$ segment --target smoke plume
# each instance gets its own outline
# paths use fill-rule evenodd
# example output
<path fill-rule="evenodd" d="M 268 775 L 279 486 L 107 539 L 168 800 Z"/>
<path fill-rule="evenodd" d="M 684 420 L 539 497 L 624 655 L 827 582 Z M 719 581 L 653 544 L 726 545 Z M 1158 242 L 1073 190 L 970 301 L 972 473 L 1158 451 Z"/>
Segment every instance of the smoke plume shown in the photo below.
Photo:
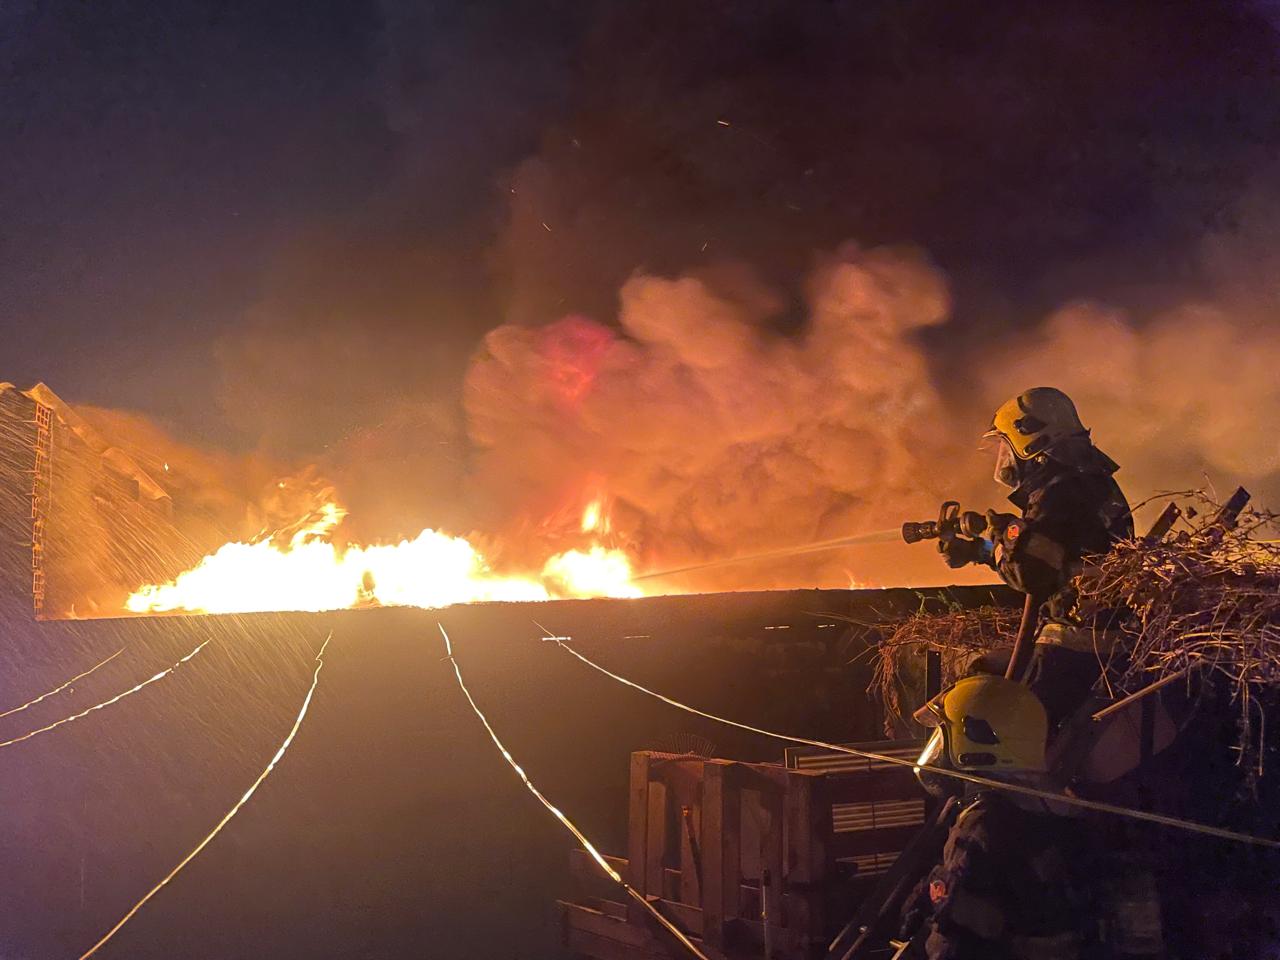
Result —
<path fill-rule="evenodd" d="M 1280 443 L 1271 427 L 1280 415 L 1280 394 L 1274 381 L 1280 365 L 1280 332 L 1272 326 L 1256 326 L 1212 304 L 1190 304 L 1165 312 L 1141 326 L 1120 310 L 1082 302 L 1056 311 L 1026 343 L 993 352 L 991 364 L 984 368 L 983 395 L 993 402 L 1013 384 L 1054 383 L 1073 396 L 1097 442 L 1127 467 L 1120 479 L 1137 495 L 1209 485 L 1226 494 L 1239 482 L 1272 503 L 1280 488 Z"/>
<path fill-rule="evenodd" d="M 950 306 L 942 273 L 918 250 L 848 246 L 815 266 L 806 285 L 807 317 L 799 333 L 781 336 L 773 326 L 782 304 L 757 286 L 707 275 L 670 279 L 639 275 L 624 284 L 616 329 L 582 317 L 568 317 L 542 328 L 505 325 L 489 333 L 466 378 L 465 404 L 471 439 L 477 448 L 476 477 L 497 530 L 523 526 L 527 513 L 546 514 L 566 498 L 589 499 L 597 486 L 614 498 L 623 529 L 648 565 L 674 566 L 697 559 L 725 557 L 843 535 L 930 511 L 940 490 L 926 478 L 949 445 L 947 418 L 915 334 L 945 321 Z M 797 576 L 796 564 L 704 574 L 702 584 L 780 583 Z M 828 557 L 801 563 L 799 570 L 824 571 L 823 582 L 849 582 Z"/>
<path fill-rule="evenodd" d="M 1134 501 L 1166 488 L 1244 483 L 1273 506 L 1280 491 L 1275 280 L 1280 87 L 1274 31 L 1261 8 L 1246 4 L 1056 2 L 1029 18 L 1016 4 L 771 1 L 739 3 L 559 3 L 499 15 L 476 3 L 439 16 L 387 0 L 377 91 L 383 110 L 387 175 L 374 194 L 282 241 L 255 306 L 219 339 L 220 407 L 265 468 L 241 469 L 214 455 L 204 498 L 251 526 L 271 477 L 301 475 L 300 490 L 332 483 L 351 512 L 348 534 L 364 541 L 411 535 L 426 525 L 480 535 L 505 563 L 536 564 L 570 540 L 587 501 L 610 500 L 613 537 L 649 569 L 875 530 L 931 516 L 946 496 L 980 509 L 1002 503 L 976 442 L 997 403 L 1034 384 L 1071 392 L 1098 444 L 1122 464 L 1119 480 Z M 949 579 L 928 548 L 884 547 L 701 574 L 682 583 L 703 588 Z"/>

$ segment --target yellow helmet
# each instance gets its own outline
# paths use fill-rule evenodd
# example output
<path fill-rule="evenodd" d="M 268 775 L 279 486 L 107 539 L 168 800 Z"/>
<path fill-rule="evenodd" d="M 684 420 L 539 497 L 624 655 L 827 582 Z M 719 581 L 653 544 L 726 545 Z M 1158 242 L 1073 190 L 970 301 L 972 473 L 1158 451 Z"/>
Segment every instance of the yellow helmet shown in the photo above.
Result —
<path fill-rule="evenodd" d="M 938 727 L 920 762 L 961 770 L 993 773 L 1042 772 L 1046 770 L 1045 754 L 1048 726 L 1046 711 L 1037 696 L 1024 684 L 1000 676 L 983 674 L 963 678 L 924 705 L 915 713 L 915 719 L 924 726 Z M 931 752 L 936 756 L 932 762 L 925 759 Z"/>
<path fill-rule="evenodd" d="M 1002 437 L 1007 440 L 1013 452 L 1019 459 L 1027 460 L 1046 452 L 1061 441 L 1071 437 L 1087 436 L 1088 432 L 1081 422 L 1074 404 L 1066 394 L 1056 388 L 1035 386 L 1002 404 L 994 415 L 992 426 L 985 437 Z"/>

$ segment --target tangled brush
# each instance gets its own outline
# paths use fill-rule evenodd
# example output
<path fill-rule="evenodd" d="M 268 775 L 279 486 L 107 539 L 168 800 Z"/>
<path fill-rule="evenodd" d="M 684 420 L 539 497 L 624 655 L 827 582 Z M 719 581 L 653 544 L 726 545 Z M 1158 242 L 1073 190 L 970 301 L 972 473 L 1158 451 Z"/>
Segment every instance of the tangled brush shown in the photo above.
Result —
<path fill-rule="evenodd" d="M 1246 510 L 1232 526 L 1219 522 L 1220 506 L 1201 491 L 1181 494 L 1191 520 L 1181 532 L 1156 542 L 1140 540 L 1122 542 L 1095 562 L 1077 581 L 1081 607 L 1128 610 L 1120 625 L 1120 638 L 1108 661 L 1105 676 L 1116 693 L 1131 693 L 1157 681 L 1183 676 L 1222 686 L 1239 712 L 1241 760 L 1260 764 L 1265 750 L 1265 705 L 1275 698 L 1280 669 L 1280 515 L 1264 510 Z"/>
<path fill-rule="evenodd" d="M 968 609 L 954 604 L 942 613 L 933 613 L 923 610 L 887 627 L 887 634 L 880 640 L 870 691 L 884 708 L 886 734 L 892 736 L 923 699 L 925 686 L 923 653 L 929 648 L 940 651 L 944 686 L 965 675 L 975 660 L 992 649 L 1011 644 L 1020 619 L 1020 611 L 992 606 Z"/>
<path fill-rule="evenodd" d="M 1154 682 L 1182 677 L 1212 685 L 1238 709 L 1240 762 L 1260 766 L 1266 747 L 1266 708 L 1280 690 L 1280 515 L 1264 510 L 1244 510 L 1234 522 L 1222 522 L 1221 505 L 1200 490 L 1173 494 L 1184 510 L 1179 530 L 1156 541 L 1142 538 L 1120 542 L 1108 554 L 1092 559 L 1076 582 L 1080 610 L 1122 611 L 1104 666 L 1104 682 L 1115 697 L 1143 689 Z M 953 609 L 939 615 L 918 614 L 894 625 L 882 641 L 872 691 L 880 700 L 890 721 L 902 718 L 904 693 L 914 692 L 924 649 L 931 647 L 942 652 L 944 684 L 964 674 L 979 654 L 1011 642 L 1019 620 L 1015 610 L 982 607 L 976 610 Z"/>

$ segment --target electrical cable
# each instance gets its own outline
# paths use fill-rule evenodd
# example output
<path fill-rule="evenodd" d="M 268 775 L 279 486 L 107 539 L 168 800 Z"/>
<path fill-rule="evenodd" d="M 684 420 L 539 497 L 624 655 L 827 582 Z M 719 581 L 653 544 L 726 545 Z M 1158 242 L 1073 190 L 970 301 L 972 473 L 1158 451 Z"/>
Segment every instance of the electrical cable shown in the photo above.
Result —
<path fill-rule="evenodd" d="M 608 862 L 591 842 L 565 814 L 550 802 L 532 782 L 526 773 L 504 745 L 472 696 L 464 681 L 459 667 L 454 657 L 450 639 L 442 624 L 437 623 L 445 644 L 446 658 L 452 666 L 460 688 L 472 709 L 487 731 L 489 736 L 503 757 L 533 796 L 570 832 L 606 875 L 621 887 L 624 892 L 647 910 L 661 926 L 667 930 L 691 955 L 699 960 L 709 960 L 705 954 L 678 928 L 641 894 L 634 890 Z"/>
<path fill-rule="evenodd" d="M 60 692 L 69 687 L 74 683 L 88 676 L 124 652 L 124 646 L 114 653 L 87 670 L 79 674 L 57 687 L 21 705 L 0 713 L 0 718 L 7 717 L 27 709 Z"/>
<path fill-rule="evenodd" d="M 891 765 L 907 767 L 985 787 L 1031 797 L 1041 800 L 1152 823 L 1227 840 L 1254 845 L 1280 849 L 1280 841 L 1238 832 L 1169 816 L 1133 809 L 1036 788 L 1022 784 L 1000 781 L 961 771 L 921 764 L 897 757 L 807 738 L 791 736 L 749 725 L 708 713 L 665 696 L 608 670 L 566 644 L 572 638 L 555 636 L 535 621 L 536 625 L 546 634 L 544 639 L 552 642 L 592 668 L 618 682 L 679 709 L 706 719 L 777 740 L 814 747 Z"/>
<path fill-rule="evenodd" d="M 91 713 L 111 705 L 169 675 L 181 665 L 191 659 L 203 649 L 213 638 L 205 640 L 189 653 L 164 670 L 137 684 L 133 687 L 107 700 L 74 714 L 19 736 L 0 742 L 0 749 L 25 741 L 63 725 L 82 718 Z"/>
<path fill-rule="evenodd" d="M 307 713 L 317 686 L 326 648 L 333 636 L 330 631 L 315 658 L 316 665 L 310 687 L 290 731 L 271 760 L 239 800 L 223 817 L 208 835 L 189 853 L 157 884 L 130 909 L 110 930 L 78 959 L 85 960 L 93 955 L 129 922 L 141 909 L 150 900 L 199 854 L 246 804 L 282 758 L 297 734 Z"/>

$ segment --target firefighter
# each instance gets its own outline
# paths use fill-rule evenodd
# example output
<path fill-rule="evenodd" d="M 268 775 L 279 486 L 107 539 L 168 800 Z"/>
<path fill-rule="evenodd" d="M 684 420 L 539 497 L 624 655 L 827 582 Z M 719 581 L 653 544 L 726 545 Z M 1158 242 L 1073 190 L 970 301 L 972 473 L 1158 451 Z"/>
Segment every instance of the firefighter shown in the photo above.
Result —
<path fill-rule="evenodd" d="M 1081 610 L 1074 582 L 1088 556 L 1104 553 L 1118 540 L 1134 536 L 1129 504 L 1113 476 L 1119 466 L 1094 445 L 1069 396 L 1053 387 L 1034 387 L 1009 400 L 997 410 L 985 439 L 995 445 L 995 480 L 1011 489 L 1008 497 L 1022 515 L 988 512 L 988 529 L 984 538 L 957 537 L 941 547 L 951 567 L 980 562 L 992 566 L 1009 585 L 1031 596 L 1039 608 L 1040 627 L 1025 678 L 1047 709 L 1051 731 L 1086 699 L 1100 672 L 1101 650 L 1112 613 Z"/>
<path fill-rule="evenodd" d="M 998 676 L 984 674 L 965 677 L 916 712 L 916 720 L 935 729 L 916 771 L 926 789 L 939 797 L 964 791 L 959 814 L 947 837 L 942 860 L 919 889 L 916 916 L 921 905 L 931 915 L 911 942 L 923 942 L 928 960 L 1078 960 L 1097 957 L 1088 887 L 1081 875 L 1087 860 L 1078 823 L 1044 801 L 996 789 L 972 786 L 922 768 L 927 767 L 971 771 L 990 779 L 1041 786 L 1044 776 L 1048 720 L 1043 706 L 1026 685 Z"/>

